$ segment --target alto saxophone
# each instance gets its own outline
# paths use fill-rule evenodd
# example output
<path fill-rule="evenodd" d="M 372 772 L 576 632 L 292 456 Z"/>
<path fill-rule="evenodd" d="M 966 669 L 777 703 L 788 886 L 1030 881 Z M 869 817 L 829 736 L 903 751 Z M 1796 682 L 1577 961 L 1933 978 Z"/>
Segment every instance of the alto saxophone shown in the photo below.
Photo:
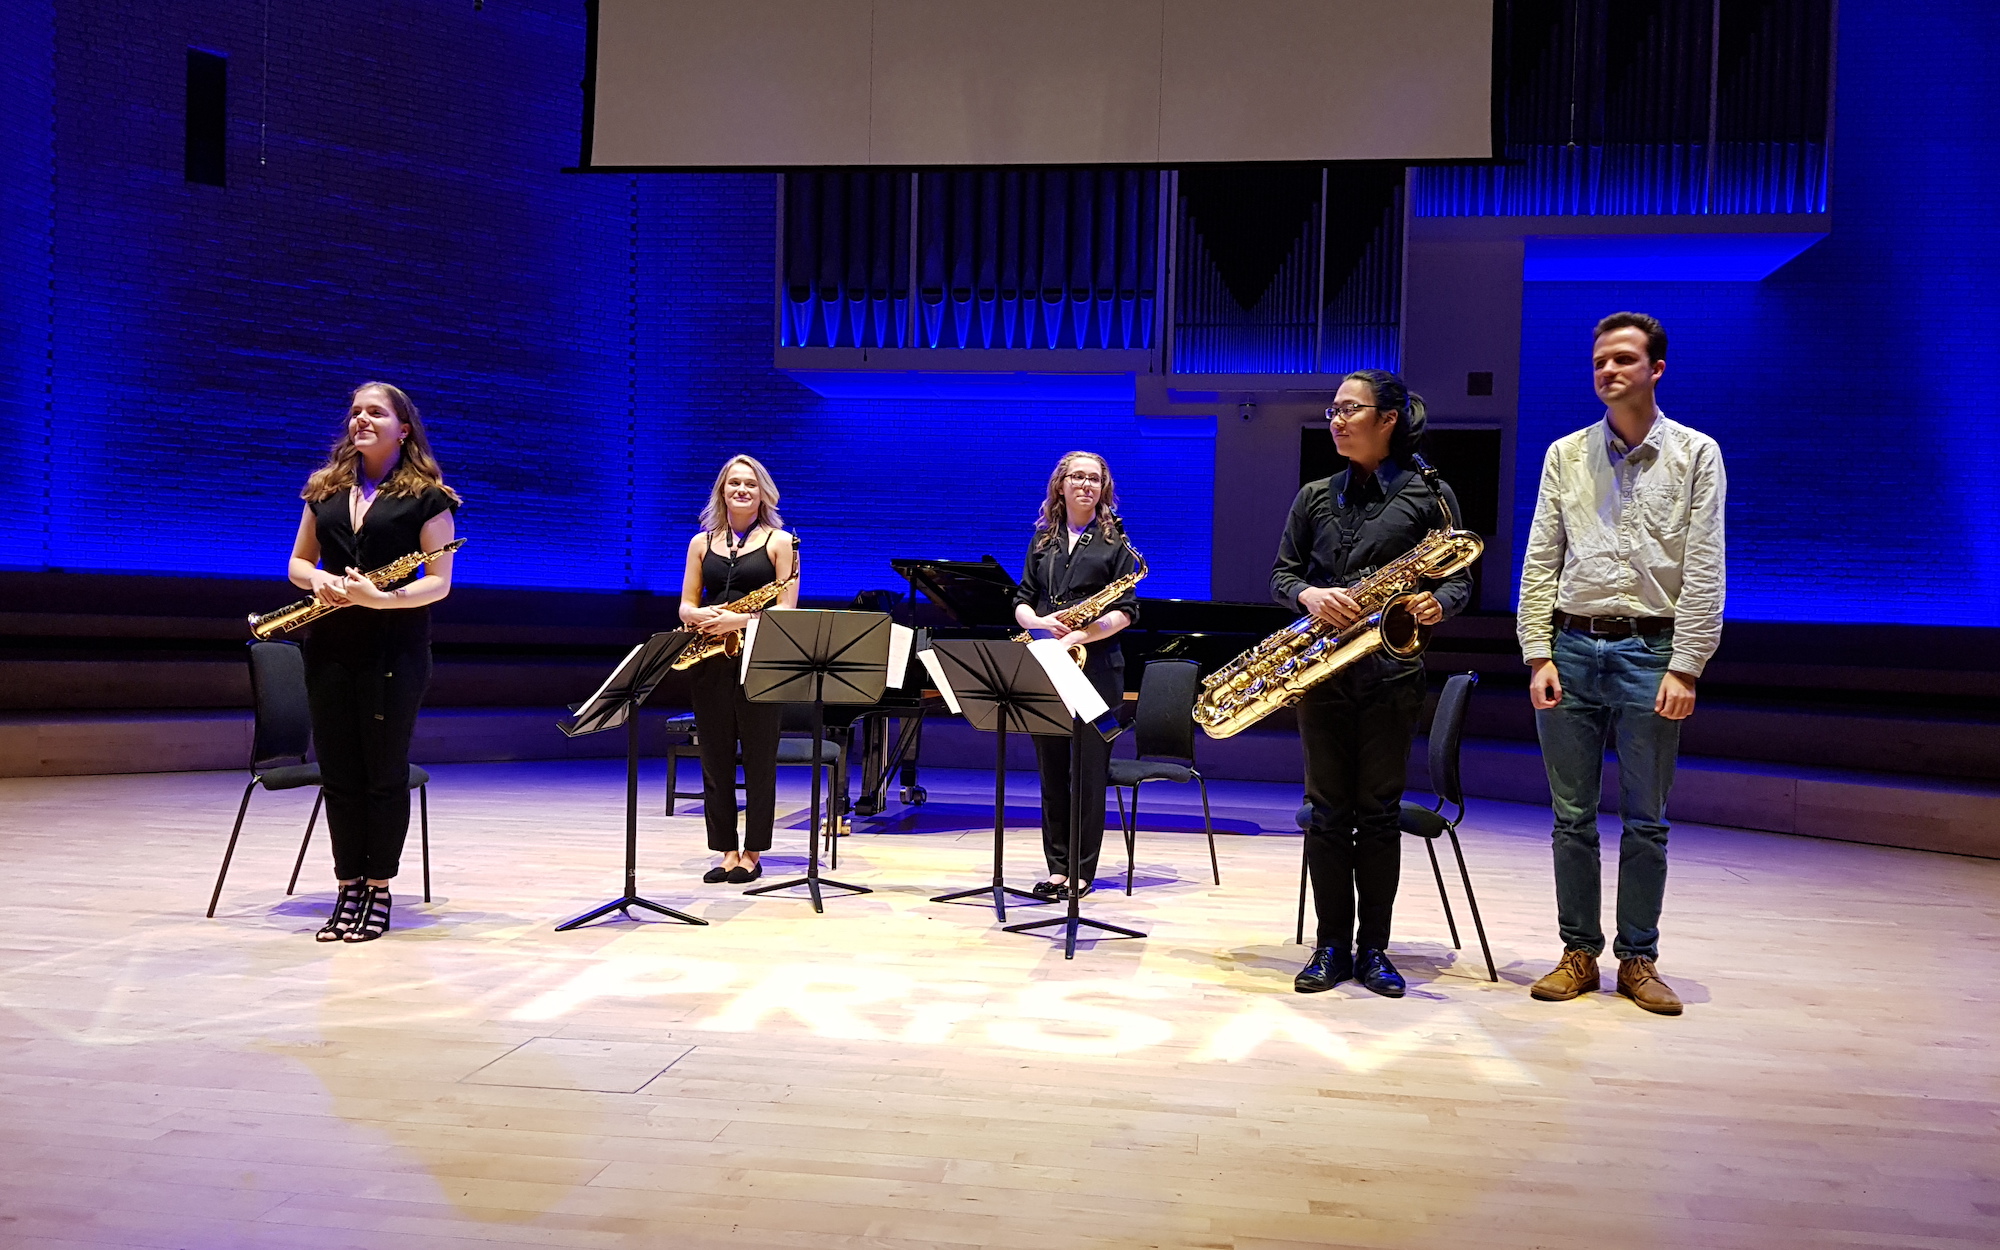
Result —
<path fill-rule="evenodd" d="M 1148 565 L 1142 554 L 1132 549 L 1138 566 L 1133 572 L 1115 579 L 1099 591 L 1071 606 L 1054 612 L 1051 617 L 1072 631 L 1084 628 L 1104 614 L 1116 602 L 1148 575 Z M 1081 669 L 1087 658 L 1086 644 L 1078 644 L 1067 649 L 1073 661 Z M 1033 633 L 1024 630 L 1012 636 L 1011 641 L 1029 642 Z"/>
<path fill-rule="evenodd" d="M 700 635 L 677 655 L 670 665 L 671 670 L 681 671 L 718 654 L 734 659 L 741 655 L 744 633 L 739 630 L 720 636 Z M 759 587 L 728 603 L 718 606 L 721 611 L 748 614 L 758 612 L 775 604 L 785 591 L 798 581 L 800 568 L 798 551 L 799 537 L 793 534 L 793 572 L 785 579 Z"/>
<path fill-rule="evenodd" d="M 1458 529 L 1433 468 L 1417 456 L 1412 462 L 1437 500 L 1445 524 L 1412 549 L 1348 590 L 1363 607 L 1364 617 L 1340 628 L 1307 616 L 1270 635 L 1205 679 L 1192 716 L 1208 736 L 1219 739 L 1235 735 L 1279 708 L 1295 705 L 1309 689 L 1378 649 L 1402 661 L 1416 658 L 1427 648 L 1433 629 L 1417 622 L 1409 604 L 1423 581 L 1438 581 L 1472 565 L 1482 553 L 1484 543 L 1476 534 Z"/>
<path fill-rule="evenodd" d="M 247 616 L 251 632 L 256 640 L 268 640 L 273 634 L 292 630 L 321 616 L 349 605 L 324 603 L 315 598 L 308 598 L 271 612 Z M 365 575 L 366 579 L 379 588 L 384 588 L 440 556 L 453 552 L 464 545 L 466 539 L 456 539 L 442 548 L 429 552 L 417 551 L 399 558 Z"/>

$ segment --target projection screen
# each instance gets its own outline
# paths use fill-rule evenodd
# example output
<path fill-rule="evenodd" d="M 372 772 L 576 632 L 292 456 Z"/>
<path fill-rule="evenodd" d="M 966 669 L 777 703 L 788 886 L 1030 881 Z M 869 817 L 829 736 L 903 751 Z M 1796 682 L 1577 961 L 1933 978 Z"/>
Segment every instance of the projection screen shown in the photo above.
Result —
<path fill-rule="evenodd" d="M 1492 0 L 597 0 L 593 10 L 583 160 L 586 167 L 648 169 L 1055 164 L 1178 164 L 1235 161 L 1480 159 L 1491 154 Z"/>

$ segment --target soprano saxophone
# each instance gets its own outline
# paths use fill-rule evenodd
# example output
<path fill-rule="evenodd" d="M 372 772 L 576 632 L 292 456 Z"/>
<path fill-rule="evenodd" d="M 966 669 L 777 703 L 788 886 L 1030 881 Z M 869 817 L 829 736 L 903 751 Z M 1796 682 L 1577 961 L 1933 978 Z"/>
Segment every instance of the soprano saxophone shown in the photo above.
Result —
<path fill-rule="evenodd" d="M 1072 631 L 1084 628 L 1101 616 L 1149 574 L 1148 565 L 1142 554 L 1132 549 L 1138 566 L 1133 572 L 1115 579 L 1099 591 L 1071 606 L 1054 612 L 1051 617 Z M 1086 644 L 1078 644 L 1067 649 L 1072 659 L 1080 669 L 1088 658 Z M 1024 630 L 1012 636 L 1011 641 L 1024 642 L 1032 641 L 1032 632 Z"/>
<path fill-rule="evenodd" d="M 671 661 L 670 668 L 675 671 L 685 670 L 702 661 L 719 654 L 733 659 L 741 655 L 744 633 L 739 630 L 721 636 L 699 635 Z M 721 611 L 747 614 L 758 612 L 775 604 L 787 589 L 798 581 L 800 569 L 798 548 L 799 537 L 793 534 L 793 571 L 787 578 L 759 587 L 732 601 L 718 606 Z"/>
<path fill-rule="evenodd" d="M 1310 689 L 1356 661 L 1379 650 L 1401 660 L 1415 659 L 1427 648 L 1433 629 L 1417 622 L 1409 603 L 1425 581 L 1438 581 L 1472 565 L 1482 553 L 1484 543 L 1476 534 L 1458 529 L 1433 468 L 1417 456 L 1412 463 L 1436 498 L 1444 523 L 1410 551 L 1347 590 L 1363 606 L 1364 616 L 1342 628 L 1307 615 L 1269 636 L 1206 678 L 1192 717 L 1212 739 L 1232 737 L 1282 707 L 1293 706 Z"/>
<path fill-rule="evenodd" d="M 315 598 L 308 598 L 271 612 L 248 615 L 248 621 L 253 638 L 265 640 L 277 633 L 289 631 L 331 612 L 350 605 L 322 603 Z M 399 558 L 365 575 L 366 579 L 379 588 L 384 588 L 440 556 L 453 552 L 464 545 L 466 539 L 456 539 L 442 548 L 429 552 L 417 551 Z"/>

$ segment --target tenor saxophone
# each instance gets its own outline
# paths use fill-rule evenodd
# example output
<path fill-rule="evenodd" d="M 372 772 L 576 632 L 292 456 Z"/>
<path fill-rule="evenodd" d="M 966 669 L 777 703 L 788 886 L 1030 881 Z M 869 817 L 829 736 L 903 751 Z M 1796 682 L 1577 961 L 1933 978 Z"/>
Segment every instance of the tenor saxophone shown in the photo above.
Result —
<path fill-rule="evenodd" d="M 671 670 L 680 671 L 718 654 L 734 659 L 741 655 L 744 633 L 739 630 L 720 636 L 700 635 L 677 655 L 670 665 Z M 758 612 L 775 604 L 785 591 L 798 581 L 800 569 L 798 548 L 799 539 L 796 533 L 793 537 L 793 571 L 786 579 L 759 587 L 728 603 L 719 606 L 721 611 L 741 613 Z"/>
<path fill-rule="evenodd" d="M 1484 543 L 1476 534 L 1458 529 L 1433 468 L 1416 456 L 1412 462 L 1437 500 L 1445 524 L 1411 550 L 1347 590 L 1365 611 L 1361 619 L 1340 628 L 1307 616 L 1270 635 L 1205 679 L 1192 716 L 1210 738 L 1232 737 L 1280 708 L 1292 706 L 1310 689 L 1356 661 L 1379 650 L 1401 660 L 1415 659 L 1428 647 L 1433 627 L 1418 623 L 1409 604 L 1425 581 L 1438 581 L 1472 565 L 1482 553 Z"/>
<path fill-rule="evenodd" d="M 1073 605 L 1053 613 L 1051 617 L 1072 631 L 1084 628 L 1104 614 L 1115 603 L 1147 576 L 1149 570 L 1145 558 L 1136 549 L 1132 550 L 1138 566 L 1133 572 L 1115 579 L 1099 591 Z M 1081 669 L 1087 658 L 1086 644 L 1078 644 L 1067 649 L 1073 661 Z M 1032 631 L 1022 631 L 1012 636 L 1011 641 L 1027 642 L 1032 639 Z"/>
<path fill-rule="evenodd" d="M 253 638 L 266 641 L 274 634 L 292 630 L 330 612 L 350 605 L 322 603 L 315 598 L 308 598 L 271 612 L 248 615 L 248 621 Z M 464 545 L 466 539 L 456 539 L 443 547 L 431 552 L 417 551 L 399 558 L 365 575 L 366 579 L 379 588 L 384 588 L 438 557 L 453 552 Z"/>

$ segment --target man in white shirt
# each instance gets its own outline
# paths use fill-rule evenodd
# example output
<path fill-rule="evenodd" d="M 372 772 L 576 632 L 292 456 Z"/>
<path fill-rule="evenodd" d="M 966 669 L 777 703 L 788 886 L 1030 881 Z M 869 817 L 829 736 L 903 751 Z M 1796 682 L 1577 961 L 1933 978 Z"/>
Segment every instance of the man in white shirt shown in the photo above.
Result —
<path fill-rule="evenodd" d="M 1716 441 L 1666 417 L 1654 400 L 1665 367 L 1667 336 L 1657 320 L 1642 313 L 1616 313 L 1596 325 L 1593 350 L 1594 385 L 1607 410 L 1603 420 L 1552 443 L 1547 453 L 1521 578 L 1517 627 L 1554 807 L 1554 867 L 1563 959 L 1530 990 L 1537 999 L 1562 1001 L 1600 988 L 1597 958 L 1602 953 L 1600 848 L 1596 822 L 1604 746 L 1614 744 L 1619 764 L 1622 832 L 1616 910 L 1617 991 L 1648 1011 L 1677 1016 L 1682 1003 L 1655 971 L 1669 834 L 1663 811 L 1673 778 L 1681 724 L 1695 709 L 1697 681 L 1719 642 L 1724 593 L 1724 466 Z"/>

